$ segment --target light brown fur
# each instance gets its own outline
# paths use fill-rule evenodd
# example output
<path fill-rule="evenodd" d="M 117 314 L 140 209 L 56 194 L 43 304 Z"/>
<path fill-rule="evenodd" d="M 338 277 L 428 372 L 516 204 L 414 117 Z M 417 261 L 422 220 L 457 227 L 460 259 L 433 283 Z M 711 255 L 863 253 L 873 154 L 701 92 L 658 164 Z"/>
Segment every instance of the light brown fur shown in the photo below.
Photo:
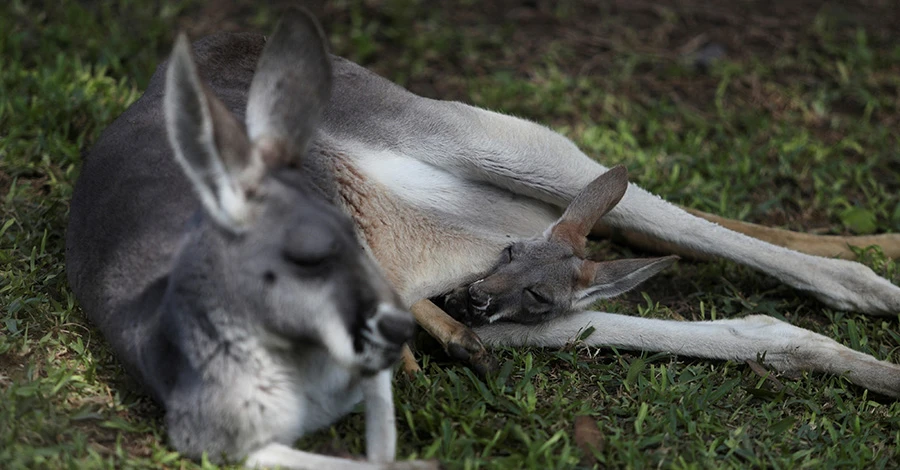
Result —
<path fill-rule="evenodd" d="M 693 209 L 682 207 L 685 211 L 726 228 L 769 243 L 810 255 L 851 260 L 857 260 L 857 255 L 850 247 L 864 248 L 874 245 L 879 246 L 886 256 L 893 259 L 900 259 L 900 234 L 885 234 L 854 236 L 820 235 L 798 232 L 731 219 Z M 614 229 L 600 222 L 590 232 L 594 237 L 611 239 L 641 249 L 657 253 L 671 253 L 693 260 L 709 260 L 713 257 L 674 243 L 666 242 L 639 232 Z"/>
<path fill-rule="evenodd" d="M 356 222 L 358 235 L 371 250 L 388 278 L 397 289 L 398 293 L 408 306 L 419 300 L 416 295 L 423 280 L 435 278 L 434 272 L 442 270 L 457 270 L 462 268 L 453 263 L 453 254 L 462 251 L 481 251 L 489 249 L 465 233 L 456 231 L 446 225 L 440 225 L 428 214 L 398 198 L 391 189 L 378 181 L 367 177 L 354 163 L 352 156 L 337 151 L 328 155 L 338 191 L 338 202 Z"/>

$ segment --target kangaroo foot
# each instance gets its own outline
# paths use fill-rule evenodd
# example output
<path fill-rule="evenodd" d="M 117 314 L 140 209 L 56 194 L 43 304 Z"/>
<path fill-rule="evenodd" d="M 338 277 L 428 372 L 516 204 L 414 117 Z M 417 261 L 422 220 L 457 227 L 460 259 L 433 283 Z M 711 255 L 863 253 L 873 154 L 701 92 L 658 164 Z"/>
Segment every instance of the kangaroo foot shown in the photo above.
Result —
<path fill-rule="evenodd" d="M 429 300 L 423 300 L 413 305 L 411 310 L 417 321 L 429 334 L 437 340 L 451 357 L 468 362 L 479 375 L 483 376 L 496 369 L 496 362 L 491 354 L 487 350 L 480 339 L 471 329 L 451 317 Z"/>

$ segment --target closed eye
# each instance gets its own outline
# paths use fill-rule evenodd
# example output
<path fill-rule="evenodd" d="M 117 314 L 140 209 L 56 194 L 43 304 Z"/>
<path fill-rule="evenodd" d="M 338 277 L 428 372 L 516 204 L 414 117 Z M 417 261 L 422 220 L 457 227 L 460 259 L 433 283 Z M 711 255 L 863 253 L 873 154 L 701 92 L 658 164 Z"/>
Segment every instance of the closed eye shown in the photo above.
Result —
<path fill-rule="evenodd" d="M 322 266 L 335 257 L 338 250 L 338 245 L 335 240 L 328 240 L 312 242 L 308 241 L 298 243 L 296 242 L 283 248 L 282 255 L 284 259 L 295 266 L 302 268 L 316 268 Z"/>
<path fill-rule="evenodd" d="M 294 265 L 303 268 L 313 268 L 321 266 L 330 258 L 330 253 L 326 252 L 298 252 L 285 250 L 282 254 L 285 260 Z"/>
<path fill-rule="evenodd" d="M 291 228 L 286 234 L 282 249 L 282 255 L 284 259 L 295 266 L 302 268 L 313 268 L 320 267 L 336 257 L 339 251 L 339 243 L 333 232 L 328 226 L 304 221 Z"/>
<path fill-rule="evenodd" d="M 547 304 L 551 303 L 549 298 L 539 293 L 531 288 L 525 288 L 525 295 L 529 296 L 536 302 L 542 304 Z"/>

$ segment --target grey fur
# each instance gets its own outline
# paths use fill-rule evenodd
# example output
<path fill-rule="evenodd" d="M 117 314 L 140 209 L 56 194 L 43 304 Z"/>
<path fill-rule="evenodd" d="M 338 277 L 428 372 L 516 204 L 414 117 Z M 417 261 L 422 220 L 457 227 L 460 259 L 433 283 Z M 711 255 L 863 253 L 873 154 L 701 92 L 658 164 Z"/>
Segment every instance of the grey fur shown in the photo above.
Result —
<path fill-rule="evenodd" d="M 627 173 L 624 167 L 618 166 L 605 173 L 586 186 L 573 200 L 556 222 L 549 226 L 543 235 L 525 240 L 516 241 L 505 248 L 488 275 L 471 284 L 454 290 L 445 299 L 446 312 L 470 326 L 479 326 L 499 321 L 526 324 L 539 324 L 564 315 L 586 309 L 597 300 L 616 296 L 626 292 L 673 263 L 678 258 L 673 256 L 658 258 L 596 262 L 585 259 L 587 236 L 593 226 L 622 199 L 627 187 Z"/>
<path fill-rule="evenodd" d="M 183 37 L 177 42 L 171 61 L 160 66 L 143 97 L 106 130 L 88 156 L 73 197 L 67 240 L 67 267 L 70 282 L 86 314 L 101 329 L 118 356 L 152 396 L 164 406 L 171 445 L 184 454 L 198 459 L 205 452 L 214 460 L 268 462 L 304 433 L 328 425 L 348 412 L 365 396 L 378 404 L 369 423 L 383 432 L 374 434 L 370 458 L 392 460 L 394 447 L 393 414 L 389 384 L 380 378 L 398 358 L 402 344 L 412 335 L 414 323 L 377 265 L 360 246 L 349 218 L 328 201 L 299 167 L 316 132 L 331 80 L 327 57 L 316 22 L 305 13 L 291 13 L 266 47 L 262 38 L 248 35 L 220 36 L 196 43 L 193 55 Z M 251 142 L 239 117 L 246 104 L 249 87 L 256 139 Z M 299 452 L 276 464 L 307 466 L 306 453 Z M 329 464 L 370 469 L 367 464 L 320 457 Z M 273 105 L 272 94 L 285 94 Z M 252 73 L 261 53 L 260 71 Z"/>

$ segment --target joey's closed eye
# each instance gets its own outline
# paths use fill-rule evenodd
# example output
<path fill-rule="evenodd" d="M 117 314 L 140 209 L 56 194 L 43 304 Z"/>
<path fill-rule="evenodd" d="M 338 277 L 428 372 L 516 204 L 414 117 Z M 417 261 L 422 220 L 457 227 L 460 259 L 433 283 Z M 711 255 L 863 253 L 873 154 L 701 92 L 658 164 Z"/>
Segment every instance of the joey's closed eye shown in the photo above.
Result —
<path fill-rule="evenodd" d="M 536 290 L 532 288 L 525 288 L 524 295 L 532 300 L 536 303 L 541 304 L 547 304 L 551 303 L 550 299 Z"/>

